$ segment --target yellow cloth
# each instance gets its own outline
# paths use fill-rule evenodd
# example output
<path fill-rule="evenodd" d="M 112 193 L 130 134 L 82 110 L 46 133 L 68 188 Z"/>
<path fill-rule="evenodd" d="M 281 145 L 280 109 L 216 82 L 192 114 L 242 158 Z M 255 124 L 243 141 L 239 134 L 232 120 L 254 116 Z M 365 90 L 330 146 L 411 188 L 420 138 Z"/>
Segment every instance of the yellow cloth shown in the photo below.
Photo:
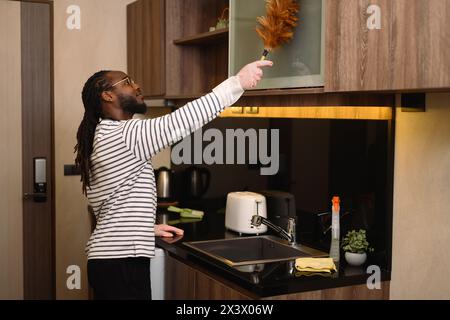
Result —
<path fill-rule="evenodd" d="M 295 264 L 296 270 L 300 272 L 323 272 L 330 273 L 337 270 L 332 258 L 297 258 Z"/>

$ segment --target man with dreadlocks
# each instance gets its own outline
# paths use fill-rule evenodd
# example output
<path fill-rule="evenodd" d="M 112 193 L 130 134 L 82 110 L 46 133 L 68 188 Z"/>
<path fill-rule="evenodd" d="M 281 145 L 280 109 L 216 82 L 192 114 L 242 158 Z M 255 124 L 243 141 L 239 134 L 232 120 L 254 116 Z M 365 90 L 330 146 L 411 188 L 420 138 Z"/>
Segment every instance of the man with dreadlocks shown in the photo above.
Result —
<path fill-rule="evenodd" d="M 147 109 L 140 87 L 123 72 L 115 71 L 99 71 L 89 78 L 83 88 L 82 97 L 85 113 L 77 133 L 76 164 L 81 170 L 82 189 L 94 211 L 96 222 L 96 227 L 89 240 L 86 247 L 88 258 L 88 278 L 96 299 L 151 299 L 150 272 L 150 260 L 155 254 L 155 237 L 171 237 L 184 234 L 182 230 L 168 225 L 155 225 L 156 198 L 155 178 L 151 160 L 154 155 L 165 148 L 178 142 L 218 116 L 225 108 L 235 103 L 245 90 L 255 87 L 263 75 L 262 67 L 272 66 L 272 61 L 256 61 L 245 66 L 237 75 L 226 80 L 206 95 L 165 116 L 153 119 L 143 120 L 132 119 L 134 114 L 144 114 Z"/>

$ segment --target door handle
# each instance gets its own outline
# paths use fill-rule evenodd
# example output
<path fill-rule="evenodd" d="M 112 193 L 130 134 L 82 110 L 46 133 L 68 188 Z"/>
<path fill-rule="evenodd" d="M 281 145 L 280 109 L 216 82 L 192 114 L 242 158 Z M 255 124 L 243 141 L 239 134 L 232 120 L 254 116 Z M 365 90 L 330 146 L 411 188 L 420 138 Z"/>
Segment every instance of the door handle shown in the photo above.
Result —
<path fill-rule="evenodd" d="M 47 198 L 47 181 L 46 166 L 47 162 L 46 158 L 34 158 L 33 161 L 34 172 L 33 187 L 33 193 L 24 193 L 24 199 L 27 200 L 32 198 L 34 202 L 46 202 Z"/>
<path fill-rule="evenodd" d="M 24 199 L 27 200 L 33 197 L 34 198 L 38 197 L 39 198 L 45 197 L 48 195 L 45 193 L 24 193 Z"/>

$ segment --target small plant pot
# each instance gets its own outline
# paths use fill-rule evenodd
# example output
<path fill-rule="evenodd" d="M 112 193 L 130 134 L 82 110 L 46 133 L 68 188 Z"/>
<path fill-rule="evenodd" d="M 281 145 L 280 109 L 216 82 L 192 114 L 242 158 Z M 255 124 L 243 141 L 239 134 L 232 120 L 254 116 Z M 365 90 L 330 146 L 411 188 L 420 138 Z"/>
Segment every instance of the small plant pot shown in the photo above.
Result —
<path fill-rule="evenodd" d="M 366 262 L 367 258 L 367 254 L 365 253 L 357 253 L 345 252 L 345 258 L 348 264 L 354 266 L 360 266 L 364 264 Z"/>

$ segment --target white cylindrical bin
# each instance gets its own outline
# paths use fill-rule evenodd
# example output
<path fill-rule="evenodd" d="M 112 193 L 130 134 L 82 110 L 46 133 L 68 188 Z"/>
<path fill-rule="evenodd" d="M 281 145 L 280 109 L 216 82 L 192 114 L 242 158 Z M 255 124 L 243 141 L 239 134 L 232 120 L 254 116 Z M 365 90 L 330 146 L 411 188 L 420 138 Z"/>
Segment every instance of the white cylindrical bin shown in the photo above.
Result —
<path fill-rule="evenodd" d="M 165 277 L 165 251 L 160 248 L 155 248 L 155 257 L 151 259 L 150 267 L 151 277 L 152 300 L 164 300 L 165 291 L 164 287 Z"/>

